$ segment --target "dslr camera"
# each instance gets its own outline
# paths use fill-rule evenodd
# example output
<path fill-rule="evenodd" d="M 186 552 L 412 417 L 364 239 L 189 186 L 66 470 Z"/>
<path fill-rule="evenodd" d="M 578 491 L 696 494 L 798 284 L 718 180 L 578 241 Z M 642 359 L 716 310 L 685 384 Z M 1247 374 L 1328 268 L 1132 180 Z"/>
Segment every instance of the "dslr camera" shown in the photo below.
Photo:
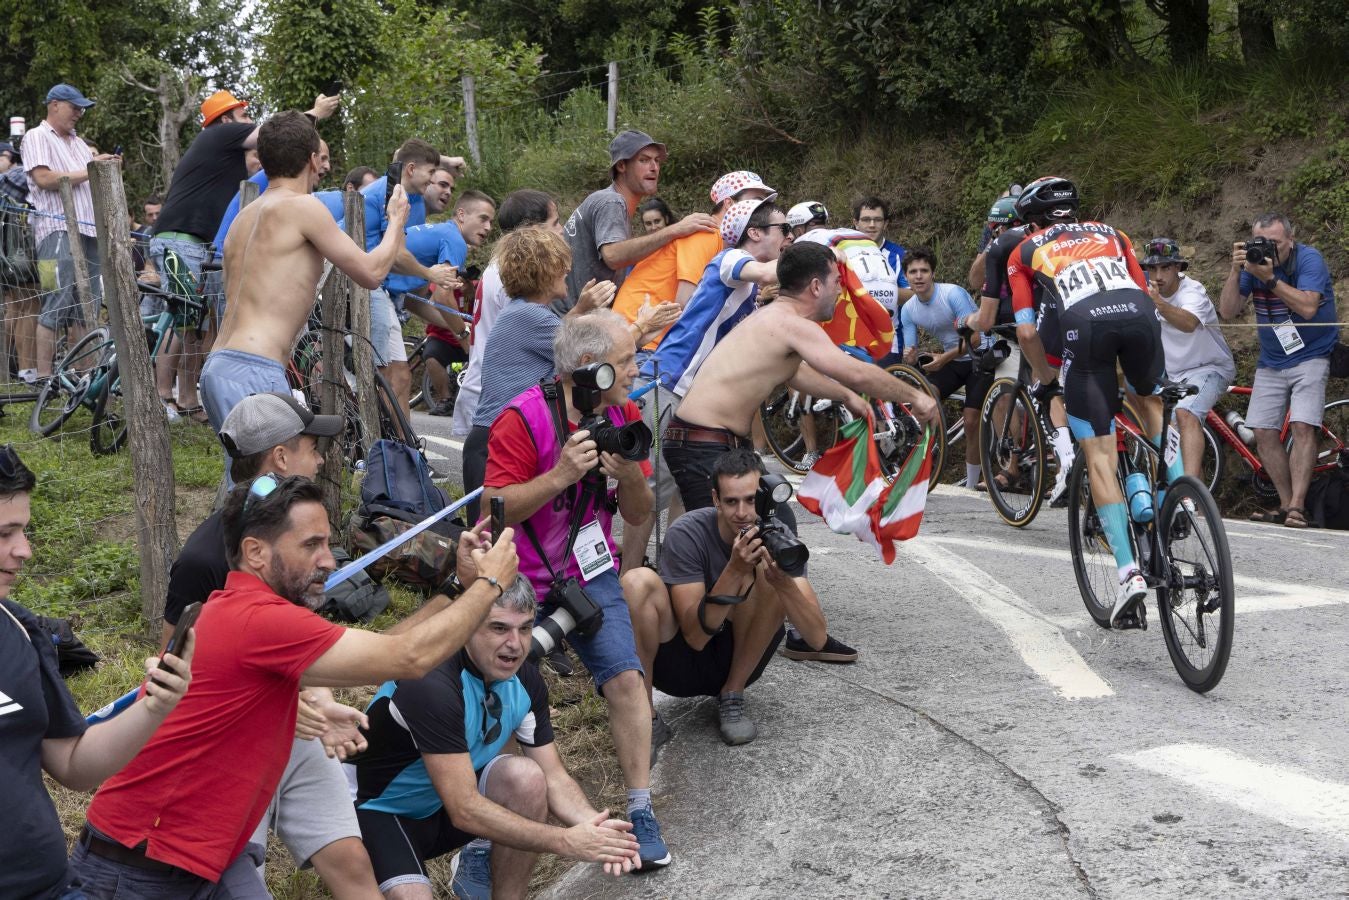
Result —
<path fill-rule="evenodd" d="M 1254 265 L 1263 265 L 1266 261 L 1277 265 L 1277 245 L 1272 239 L 1265 237 L 1254 237 L 1248 239 L 1244 245 L 1246 261 Z"/>
<path fill-rule="evenodd" d="M 757 535 L 776 564 L 783 569 L 798 568 L 809 559 L 809 550 L 777 517 L 778 507 L 789 500 L 793 493 L 792 485 L 782 476 L 774 474 L 762 474 L 755 497 Z"/>
<path fill-rule="evenodd" d="M 581 415 L 577 429 L 585 429 L 596 443 L 599 451 L 614 454 L 630 461 L 644 460 L 649 456 L 652 440 L 651 431 L 642 420 L 638 420 L 616 427 L 603 412 L 597 411 L 603 393 L 615 384 L 614 368 L 609 363 L 593 363 L 572 372 L 572 405 Z"/>
<path fill-rule="evenodd" d="M 554 582 L 544 602 L 544 608 L 552 611 L 533 627 L 529 659 L 536 662 L 549 654 L 560 645 L 564 637 L 573 631 L 582 636 L 594 635 L 603 624 L 603 611 L 587 593 L 576 578 L 570 577 Z"/>

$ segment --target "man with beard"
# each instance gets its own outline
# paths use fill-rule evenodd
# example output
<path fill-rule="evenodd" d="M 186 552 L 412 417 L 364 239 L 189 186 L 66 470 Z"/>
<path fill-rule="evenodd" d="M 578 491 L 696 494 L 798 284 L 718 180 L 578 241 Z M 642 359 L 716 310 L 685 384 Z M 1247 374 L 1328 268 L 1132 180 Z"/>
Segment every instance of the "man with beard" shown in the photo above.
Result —
<path fill-rule="evenodd" d="M 329 526 L 320 488 L 305 478 L 264 475 L 234 489 L 222 514 L 224 541 L 231 568 L 224 585 L 203 608 L 196 627 L 199 644 L 196 690 L 165 721 L 159 732 L 119 775 L 107 781 L 92 802 L 72 863 L 88 898 L 110 898 L 131 888 L 139 896 L 268 897 L 257 870 L 264 850 L 249 839 L 265 812 L 289 759 L 300 686 L 355 686 L 402 678 L 421 678 L 464 645 L 490 606 L 516 579 L 517 561 L 510 528 L 491 548 L 472 551 L 473 571 L 457 573 L 468 585 L 452 605 L 437 597 L 437 611 L 423 616 L 416 626 L 393 635 L 344 628 L 325 621 L 312 611 L 323 602 L 324 582 L 336 565 L 329 548 Z M 448 592 L 460 594 L 458 582 L 451 580 Z"/>

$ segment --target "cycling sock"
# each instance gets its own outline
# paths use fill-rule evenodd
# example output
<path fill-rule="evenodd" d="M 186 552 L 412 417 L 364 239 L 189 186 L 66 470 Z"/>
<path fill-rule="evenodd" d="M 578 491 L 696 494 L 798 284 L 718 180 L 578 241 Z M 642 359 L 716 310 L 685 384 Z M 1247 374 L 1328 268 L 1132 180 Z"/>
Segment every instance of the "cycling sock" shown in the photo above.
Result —
<path fill-rule="evenodd" d="M 1117 502 L 1102 505 L 1097 508 L 1102 527 L 1105 532 L 1114 556 L 1121 578 L 1137 567 L 1129 540 L 1129 523 L 1127 510 L 1124 503 Z"/>
<path fill-rule="evenodd" d="M 965 467 L 966 469 L 966 486 L 969 488 L 975 488 L 978 484 L 982 476 L 982 467 L 978 464 L 971 464 L 967 463 Z"/>
<path fill-rule="evenodd" d="M 1066 474 L 1074 460 L 1075 454 L 1070 431 L 1067 426 L 1060 426 L 1055 428 L 1052 440 L 1054 452 L 1060 463 L 1061 470 Z"/>
<path fill-rule="evenodd" d="M 628 814 L 630 817 L 635 810 L 643 808 L 650 811 L 652 806 L 651 799 L 651 792 L 648 787 L 647 789 L 628 789 L 627 794 Z"/>

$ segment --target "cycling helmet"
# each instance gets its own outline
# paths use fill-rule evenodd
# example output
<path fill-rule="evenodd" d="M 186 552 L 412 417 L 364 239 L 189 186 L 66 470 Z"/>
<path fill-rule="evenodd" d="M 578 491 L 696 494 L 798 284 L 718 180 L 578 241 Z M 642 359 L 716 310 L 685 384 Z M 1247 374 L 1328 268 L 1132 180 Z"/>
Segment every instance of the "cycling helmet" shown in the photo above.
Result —
<path fill-rule="evenodd" d="M 774 199 L 778 195 L 775 190 L 763 182 L 759 175 L 750 171 L 741 170 L 726 174 L 719 178 L 711 188 L 710 196 L 714 205 L 735 197 L 746 190 L 755 189 L 765 191 L 768 195 L 766 199 Z"/>
<path fill-rule="evenodd" d="M 1004 197 L 996 201 L 990 209 L 987 219 L 989 224 L 1007 226 L 1015 224 L 1021 221 L 1016 209 L 1016 197 Z"/>
<path fill-rule="evenodd" d="M 1149 240 L 1144 246 L 1145 257 L 1142 261 L 1142 266 L 1167 265 L 1179 265 L 1182 271 L 1188 267 L 1188 262 L 1184 259 L 1178 242 L 1173 239 L 1165 237 L 1159 237 Z"/>
<path fill-rule="evenodd" d="M 1076 186 L 1070 181 L 1059 177 L 1051 176 L 1038 179 L 1026 186 L 1020 195 L 1015 198 L 1015 211 L 1023 221 L 1044 224 L 1060 220 L 1069 220 L 1074 216 L 1080 201 Z"/>
<path fill-rule="evenodd" d="M 787 213 L 787 223 L 794 228 L 801 226 L 813 224 L 827 225 L 829 214 L 825 206 L 817 201 L 805 201 L 792 206 Z"/>

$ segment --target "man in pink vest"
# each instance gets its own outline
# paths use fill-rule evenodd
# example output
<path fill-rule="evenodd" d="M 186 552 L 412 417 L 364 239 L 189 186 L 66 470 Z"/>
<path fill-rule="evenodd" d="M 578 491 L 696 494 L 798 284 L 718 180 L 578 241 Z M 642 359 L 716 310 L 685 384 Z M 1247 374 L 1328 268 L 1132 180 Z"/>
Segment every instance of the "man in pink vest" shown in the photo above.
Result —
<path fill-rule="evenodd" d="M 666 866 L 672 860 L 650 806 L 652 715 L 631 621 L 614 562 L 613 515 L 616 510 L 628 525 L 643 522 L 651 512 L 654 497 L 646 481 L 652 470 L 644 458 L 651 442 L 638 407 L 626 398 L 637 375 L 634 338 L 625 318 L 609 310 L 601 310 L 562 321 L 553 345 L 557 379 L 530 388 L 513 399 L 495 419 L 489 431 L 484 503 L 497 496 L 504 498 L 507 522 L 519 527 L 520 574 L 529 578 L 544 601 L 542 611 L 551 615 L 562 595 L 580 590 L 602 613 L 602 624 L 593 629 L 577 614 L 578 627 L 566 634 L 608 704 L 611 733 L 628 791 L 628 816 L 639 844 L 642 870 Z M 617 438 L 613 430 L 629 425 L 640 462 L 607 450 Z M 580 427 L 581 420 L 592 412 L 578 407 L 588 405 L 607 425 Z"/>

